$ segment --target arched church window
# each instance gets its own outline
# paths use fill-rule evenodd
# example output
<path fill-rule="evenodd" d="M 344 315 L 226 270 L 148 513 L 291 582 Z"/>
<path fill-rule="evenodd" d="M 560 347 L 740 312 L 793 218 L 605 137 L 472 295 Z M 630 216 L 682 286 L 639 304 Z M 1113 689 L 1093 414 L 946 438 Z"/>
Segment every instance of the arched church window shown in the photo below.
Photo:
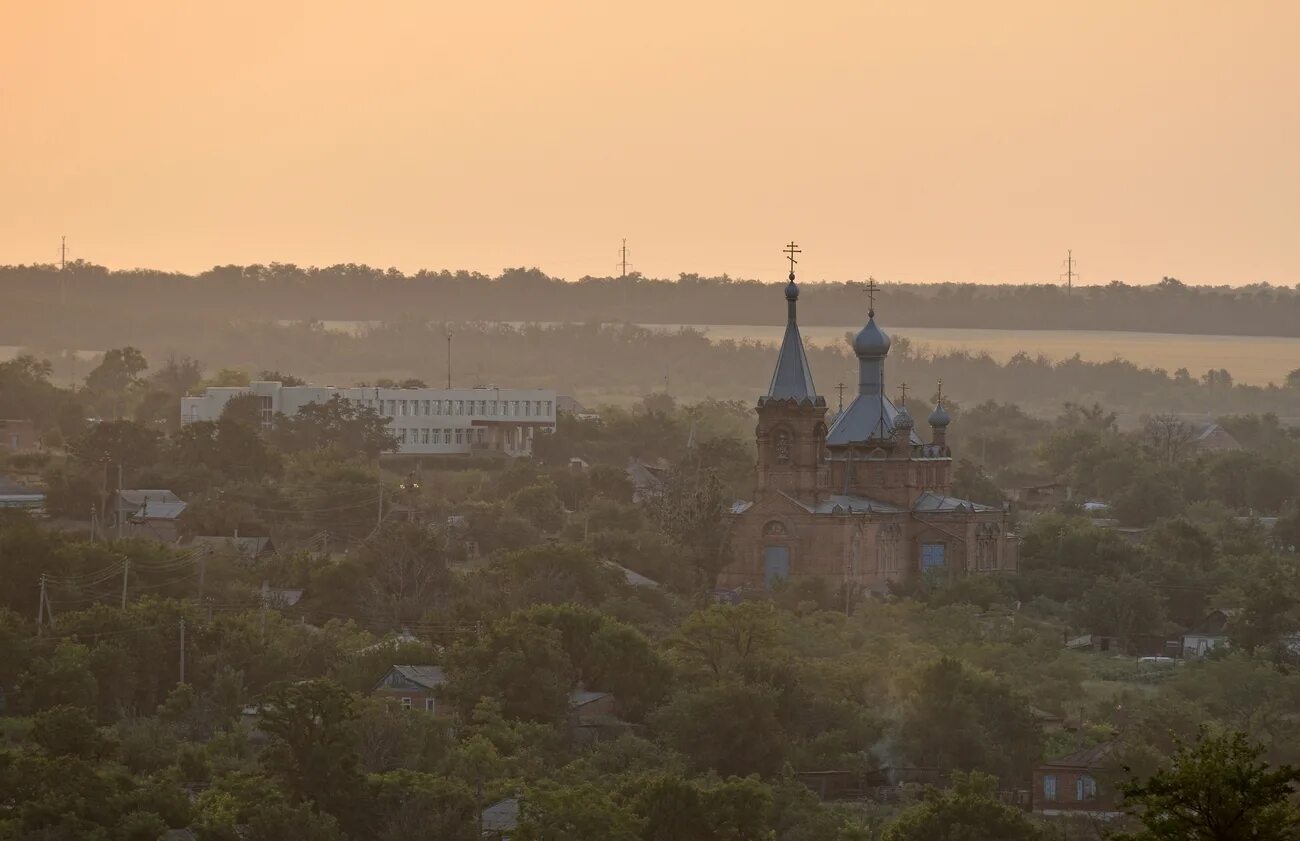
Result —
<path fill-rule="evenodd" d="M 776 459 L 779 463 L 788 463 L 791 458 L 792 436 L 789 430 L 785 429 L 778 429 L 775 434 L 774 439 L 774 448 Z"/>
<path fill-rule="evenodd" d="M 781 537 L 786 535 L 787 531 L 785 526 L 781 521 L 774 520 L 766 523 L 763 529 L 764 535 L 772 537 Z"/>

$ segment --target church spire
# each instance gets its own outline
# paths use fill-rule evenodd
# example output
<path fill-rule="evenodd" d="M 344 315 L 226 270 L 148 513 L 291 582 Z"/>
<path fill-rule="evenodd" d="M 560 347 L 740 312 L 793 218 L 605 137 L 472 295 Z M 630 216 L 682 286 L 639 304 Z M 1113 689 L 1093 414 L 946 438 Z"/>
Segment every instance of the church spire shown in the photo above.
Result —
<path fill-rule="evenodd" d="M 816 392 L 797 322 L 796 313 L 799 290 L 795 280 L 796 255 L 801 253 L 797 245 L 792 241 L 785 249 L 790 265 L 788 283 L 785 289 L 788 312 L 788 321 L 767 397 L 771 399 L 815 399 Z"/>

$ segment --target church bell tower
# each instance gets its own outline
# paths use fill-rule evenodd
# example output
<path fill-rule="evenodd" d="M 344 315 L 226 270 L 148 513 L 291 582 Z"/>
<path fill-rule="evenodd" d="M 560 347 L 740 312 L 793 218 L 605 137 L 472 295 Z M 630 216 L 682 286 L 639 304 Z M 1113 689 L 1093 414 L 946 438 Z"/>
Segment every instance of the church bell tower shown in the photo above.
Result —
<path fill-rule="evenodd" d="M 797 322 L 796 313 L 799 290 L 795 280 L 795 257 L 800 251 L 793 242 L 785 249 L 790 265 L 789 281 L 785 288 L 788 316 L 786 328 L 768 393 L 759 398 L 757 409 L 757 491 L 782 491 L 797 498 L 811 498 L 827 483 L 825 456 L 827 402 L 816 392 Z"/>

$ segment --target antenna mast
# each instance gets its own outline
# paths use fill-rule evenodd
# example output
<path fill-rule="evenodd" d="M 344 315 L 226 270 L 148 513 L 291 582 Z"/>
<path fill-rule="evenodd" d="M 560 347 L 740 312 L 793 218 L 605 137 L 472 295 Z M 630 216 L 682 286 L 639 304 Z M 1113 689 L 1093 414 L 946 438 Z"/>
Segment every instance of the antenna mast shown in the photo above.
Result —
<path fill-rule="evenodd" d="M 1072 292 L 1073 279 L 1079 275 L 1074 271 L 1073 266 L 1072 250 L 1067 250 L 1067 260 L 1066 262 L 1067 272 L 1062 275 L 1067 281 L 1067 293 Z"/>
<path fill-rule="evenodd" d="M 621 278 L 626 278 L 629 267 L 628 259 L 629 255 L 626 238 L 623 238 L 620 253 L 620 258 Z"/>

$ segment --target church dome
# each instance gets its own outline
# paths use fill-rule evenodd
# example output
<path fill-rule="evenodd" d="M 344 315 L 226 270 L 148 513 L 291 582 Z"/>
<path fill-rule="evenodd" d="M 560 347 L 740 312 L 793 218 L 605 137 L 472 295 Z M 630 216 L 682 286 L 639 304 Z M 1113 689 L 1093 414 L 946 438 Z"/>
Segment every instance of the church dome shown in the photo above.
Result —
<path fill-rule="evenodd" d="M 797 300 L 799 295 L 799 290 L 792 274 L 786 287 L 785 288 L 785 296 L 788 301 L 793 302 Z"/>
<path fill-rule="evenodd" d="M 864 327 L 855 337 L 853 341 L 853 348 L 856 355 L 860 357 L 883 356 L 887 354 L 891 345 L 891 340 L 887 334 L 877 326 L 872 315 Z"/>
<path fill-rule="evenodd" d="M 930 427 L 946 427 L 951 422 L 951 417 L 945 408 L 940 403 L 929 416 L 928 420 Z"/>
<path fill-rule="evenodd" d="M 913 419 L 910 414 L 904 406 L 900 406 L 894 421 L 894 427 L 897 429 L 910 430 L 914 428 L 915 424 Z"/>

